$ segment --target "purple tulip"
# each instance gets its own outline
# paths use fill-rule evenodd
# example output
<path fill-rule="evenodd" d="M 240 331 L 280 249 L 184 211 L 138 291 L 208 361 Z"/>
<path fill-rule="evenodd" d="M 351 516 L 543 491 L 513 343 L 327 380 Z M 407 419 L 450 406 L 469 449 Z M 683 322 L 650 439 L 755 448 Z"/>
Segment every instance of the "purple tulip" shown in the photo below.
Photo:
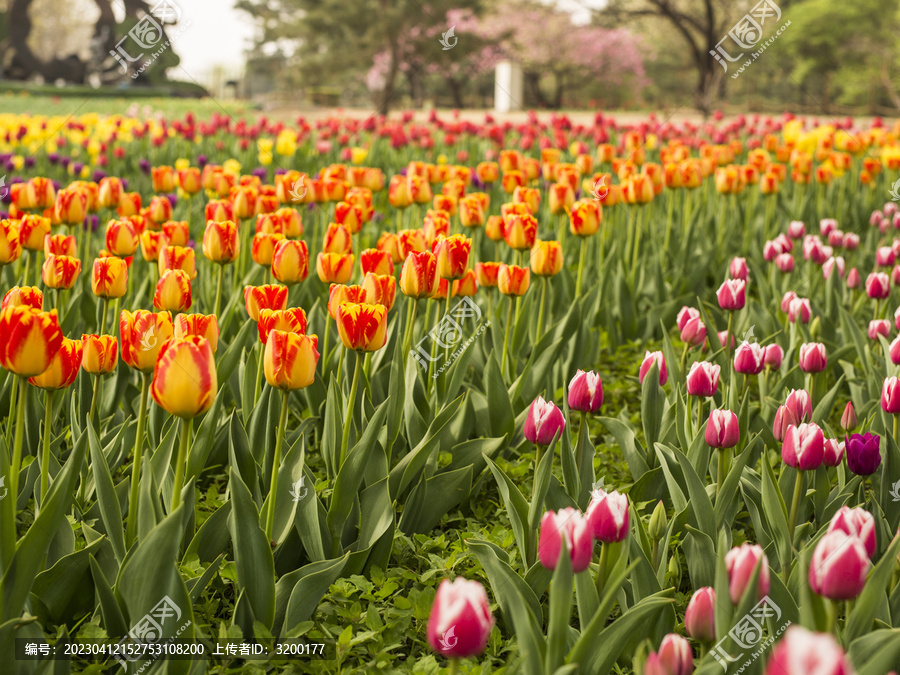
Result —
<path fill-rule="evenodd" d="M 880 443 L 880 435 L 868 432 L 863 434 L 853 434 L 846 438 L 845 449 L 848 467 L 855 475 L 866 476 L 873 474 L 881 464 Z"/>

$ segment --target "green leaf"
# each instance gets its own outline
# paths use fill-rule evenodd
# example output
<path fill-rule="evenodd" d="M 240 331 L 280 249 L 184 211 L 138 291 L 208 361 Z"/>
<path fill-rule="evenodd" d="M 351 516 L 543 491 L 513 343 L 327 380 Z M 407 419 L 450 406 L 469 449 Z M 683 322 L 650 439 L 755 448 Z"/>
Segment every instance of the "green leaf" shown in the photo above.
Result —
<path fill-rule="evenodd" d="M 659 384 L 659 365 L 654 361 L 644 379 L 642 385 L 641 418 L 646 447 L 651 449 L 659 439 L 666 399 L 663 391 Z"/>
<path fill-rule="evenodd" d="M 100 448 L 99 440 L 92 424 L 86 424 L 89 443 L 91 460 L 91 468 L 94 474 L 96 491 L 104 527 L 108 536 L 117 561 L 121 565 L 124 560 L 126 552 L 122 514 L 120 505 L 106 459 Z"/>
<path fill-rule="evenodd" d="M 551 583 L 550 592 L 550 610 L 548 630 L 547 649 L 545 663 L 545 671 L 553 672 L 563 664 L 566 652 L 566 640 L 569 630 L 569 621 L 571 613 L 574 576 L 570 555 L 567 549 L 565 537 L 561 537 L 560 553 Z"/>
<path fill-rule="evenodd" d="M 900 628 L 875 630 L 854 640 L 850 646 L 849 653 L 850 659 L 858 673 L 864 673 L 868 675 L 884 675 L 895 670 L 900 662 Z"/>
<path fill-rule="evenodd" d="M 514 536 L 516 540 L 522 560 L 527 564 L 528 558 L 529 546 L 532 536 L 528 521 L 529 504 L 516 485 L 503 470 L 488 458 L 487 463 L 496 481 L 510 521 Z"/>
<path fill-rule="evenodd" d="M 868 578 L 862 592 L 856 601 L 845 627 L 844 635 L 845 643 L 849 644 L 870 631 L 880 606 L 885 604 L 885 598 L 900 549 L 900 536 L 895 536 L 891 544 Z"/>
<path fill-rule="evenodd" d="M 483 379 L 485 388 L 485 393 L 491 418 L 491 430 L 493 435 L 510 437 L 515 430 L 514 423 L 515 417 L 508 392 L 500 372 L 495 353 L 492 351 L 488 357 Z"/>
<path fill-rule="evenodd" d="M 349 553 L 338 559 L 312 563 L 291 574 L 290 580 L 295 582 L 290 593 L 285 610 L 282 627 L 278 632 L 282 637 L 287 635 L 298 624 L 309 619 L 313 614 L 316 607 L 329 588 L 340 576 L 349 558 Z"/>

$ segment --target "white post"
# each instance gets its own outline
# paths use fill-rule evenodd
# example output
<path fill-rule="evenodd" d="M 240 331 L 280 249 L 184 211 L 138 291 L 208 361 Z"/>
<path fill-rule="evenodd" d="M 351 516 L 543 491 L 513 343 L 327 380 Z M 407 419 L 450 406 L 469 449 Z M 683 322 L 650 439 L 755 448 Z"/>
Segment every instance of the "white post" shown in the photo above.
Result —
<path fill-rule="evenodd" d="M 497 64 L 495 71 L 495 93 L 494 108 L 496 113 L 505 113 L 522 109 L 523 101 L 523 74 L 520 64 L 508 61 L 504 61 Z"/>

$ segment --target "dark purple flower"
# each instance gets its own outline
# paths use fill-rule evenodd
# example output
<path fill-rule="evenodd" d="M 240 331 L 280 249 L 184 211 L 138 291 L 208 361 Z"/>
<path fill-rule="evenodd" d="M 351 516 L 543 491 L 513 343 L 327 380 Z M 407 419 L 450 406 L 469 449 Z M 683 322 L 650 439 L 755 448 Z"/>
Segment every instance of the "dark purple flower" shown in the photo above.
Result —
<path fill-rule="evenodd" d="M 251 171 L 251 174 L 258 177 L 265 182 L 267 175 L 267 170 L 263 167 L 257 167 Z"/>
<path fill-rule="evenodd" d="M 5 167 L 6 171 L 12 171 L 16 169 L 14 162 L 11 160 L 7 160 L 5 164 Z"/>
<path fill-rule="evenodd" d="M 60 157 L 58 153 L 52 153 L 48 154 L 48 159 L 51 164 L 55 165 L 60 162 Z"/>
<path fill-rule="evenodd" d="M 71 158 L 65 156 L 60 158 L 60 163 L 63 168 L 67 168 L 71 162 Z"/>
<path fill-rule="evenodd" d="M 274 174 L 277 175 L 281 175 L 286 174 L 288 170 L 281 168 L 276 168 Z"/>
<path fill-rule="evenodd" d="M 128 191 L 128 185 L 129 183 L 127 178 L 121 178 L 122 187 L 124 191 Z"/>
<path fill-rule="evenodd" d="M 73 171 L 76 176 L 79 176 L 84 167 L 84 164 L 80 162 L 75 162 L 73 165 Z"/>
<path fill-rule="evenodd" d="M 31 156 L 29 156 L 24 159 L 24 166 L 29 169 L 34 167 L 35 163 L 35 158 Z"/>
<path fill-rule="evenodd" d="M 92 177 L 93 182 L 99 183 L 107 175 L 104 171 L 100 170 L 95 170 Z"/>
<path fill-rule="evenodd" d="M 407 174 L 407 167 L 403 167 L 399 172 L 400 175 L 406 176 Z"/>
<path fill-rule="evenodd" d="M 151 171 L 151 165 L 149 161 L 145 159 L 141 159 L 139 163 L 139 167 L 142 172 L 149 175 Z"/>
<path fill-rule="evenodd" d="M 9 213 L 6 211 L 0 211 L 0 219 L 8 219 L 9 217 Z"/>
<path fill-rule="evenodd" d="M 846 437 L 845 450 L 848 468 L 856 475 L 865 476 L 873 474 L 881 464 L 880 445 L 880 435 L 868 432 L 863 434 L 856 433 Z"/>
<path fill-rule="evenodd" d="M 178 198 L 177 200 L 177 195 L 174 193 L 170 193 L 165 195 L 172 207 L 174 209 L 177 204 Z"/>
<path fill-rule="evenodd" d="M 54 186 L 54 190 L 57 191 L 59 191 L 61 187 L 61 185 L 59 181 L 53 180 L 52 182 Z"/>
<path fill-rule="evenodd" d="M 197 160 L 198 167 L 202 169 L 208 162 L 208 159 L 206 155 L 200 154 L 202 155 L 198 155 Z"/>

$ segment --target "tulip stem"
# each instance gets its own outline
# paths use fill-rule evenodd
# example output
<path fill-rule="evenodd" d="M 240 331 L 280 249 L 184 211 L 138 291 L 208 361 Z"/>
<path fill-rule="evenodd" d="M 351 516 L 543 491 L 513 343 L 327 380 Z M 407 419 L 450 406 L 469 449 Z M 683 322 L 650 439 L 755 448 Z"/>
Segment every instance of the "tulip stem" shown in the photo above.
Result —
<path fill-rule="evenodd" d="M 259 400 L 261 389 L 261 382 L 264 369 L 264 346 L 260 340 L 257 347 L 258 351 L 258 358 L 257 367 L 255 375 L 254 394 L 254 408 Z"/>
<path fill-rule="evenodd" d="M 100 389 L 101 383 L 99 374 L 95 374 L 94 379 L 94 383 L 92 399 L 89 417 L 92 425 L 95 421 L 96 417 L 97 404 L 100 394 Z"/>
<path fill-rule="evenodd" d="M 126 528 L 126 547 L 130 548 L 135 539 L 138 515 L 138 503 L 143 444 L 146 424 L 149 390 L 152 377 L 152 373 L 141 373 L 141 393 L 133 459 L 129 503 Z"/>
<path fill-rule="evenodd" d="M 266 521 L 266 528 L 265 532 L 267 540 L 272 541 L 272 537 L 274 525 L 276 495 L 278 476 L 281 460 L 282 448 L 286 431 L 286 427 L 289 397 L 289 390 L 282 390 L 282 402 L 277 437 L 273 459 L 270 485 L 268 510 Z"/>
<path fill-rule="evenodd" d="M 46 390 L 45 407 L 45 415 L 43 435 L 43 444 L 41 460 L 41 467 L 40 504 L 42 505 L 46 502 L 46 497 L 49 484 L 49 471 L 51 428 L 52 421 L 53 389 Z M 36 501 L 36 515 L 37 513 L 37 499 Z"/>
<path fill-rule="evenodd" d="M 6 443 L 9 445 L 14 424 L 18 389 L 19 387 L 19 378 L 14 375 L 11 383 L 10 404 L 6 434 Z"/>
<path fill-rule="evenodd" d="M 506 366 L 509 347 L 509 335 L 513 317 L 514 300 L 514 296 L 510 296 L 510 303 L 508 311 L 504 337 L 501 367 L 501 373 L 506 375 Z"/>
<path fill-rule="evenodd" d="M 725 469 L 726 465 L 726 454 L 727 450 L 723 448 L 719 448 L 718 452 L 717 473 L 716 500 L 717 502 L 723 484 L 725 479 L 726 473 Z"/>
<path fill-rule="evenodd" d="M 458 659 L 454 658 L 449 659 L 448 675 L 457 675 L 458 671 Z"/>
<path fill-rule="evenodd" d="M 221 298 L 224 280 L 225 267 L 224 264 L 220 264 L 217 279 L 216 292 L 214 306 L 214 315 L 218 316 L 219 314 Z"/>
<path fill-rule="evenodd" d="M 803 486 L 803 473 L 800 469 L 796 469 L 796 478 L 790 513 L 789 515 L 788 530 L 789 538 L 788 543 L 792 551 L 793 548 L 794 532 L 798 514 Z M 785 584 L 790 573 L 790 564 L 786 565 Z"/>
<path fill-rule="evenodd" d="M 601 542 L 601 548 L 599 560 L 598 569 L 596 580 L 596 586 L 598 598 L 602 599 L 602 591 L 605 584 L 606 571 L 608 563 L 609 553 L 609 544 Z"/>
<path fill-rule="evenodd" d="M 578 273 L 576 282 L 575 297 L 576 299 L 580 297 L 583 280 L 584 269 L 586 260 L 588 243 L 588 237 L 581 237 L 581 247 L 579 256 Z"/>
<path fill-rule="evenodd" d="M 192 418 L 183 418 L 179 447 L 176 462 L 175 473 L 170 514 L 176 510 L 181 503 L 181 494 L 183 486 L 191 428 Z"/>
<path fill-rule="evenodd" d="M 893 415 L 893 438 L 895 442 L 900 443 L 900 415 Z"/>
<path fill-rule="evenodd" d="M 545 309 L 548 286 L 548 277 L 545 276 L 541 277 L 542 285 L 540 305 L 536 332 L 535 343 L 539 342 L 542 334 L 542 330 L 545 313 Z"/>
<path fill-rule="evenodd" d="M 103 298 L 103 307 L 101 315 L 101 320 L 98 335 L 103 335 L 105 331 L 106 323 L 107 319 L 109 302 L 108 298 Z"/>
<path fill-rule="evenodd" d="M 358 352 L 354 352 L 356 356 L 354 370 L 350 393 L 347 403 L 340 454 L 340 460 L 338 466 L 338 472 L 346 459 L 355 401 L 357 393 L 362 360 Z"/>
<path fill-rule="evenodd" d="M 402 353 L 405 361 L 410 350 L 413 330 L 418 306 L 418 299 L 410 296 L 408 304 L 409 305 L 409 309 Z"/>
<path fill-rule="evenodd" d="M 25 409 L 25 401 L 27 396 L 26 381 L 21 381 L 19 387 L 16 413 L 15 434 L 13 448 L 12 464 L 10 470 L 10 492 L 13 500 L 17 500 L 17 482 L 21 463 L 23 440 Z"/>

